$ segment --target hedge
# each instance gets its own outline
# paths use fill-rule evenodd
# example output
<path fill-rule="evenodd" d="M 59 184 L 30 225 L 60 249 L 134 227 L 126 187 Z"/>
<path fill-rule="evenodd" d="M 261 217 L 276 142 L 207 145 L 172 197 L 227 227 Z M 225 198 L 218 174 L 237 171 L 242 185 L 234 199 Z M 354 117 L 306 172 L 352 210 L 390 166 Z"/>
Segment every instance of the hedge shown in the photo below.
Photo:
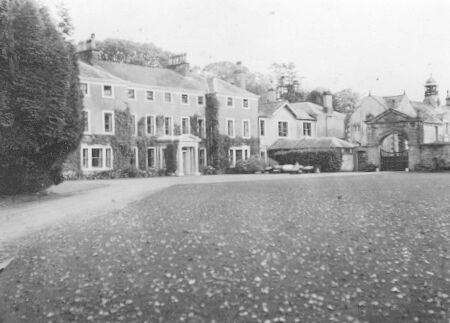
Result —
<path fill-rule="evenodd" d="M 328 150 L 314 151 L 294 150 L 285 151 L 269 152 L 270 157 L 274 159 L 282 165 L 287 164 L 295 164 L 297 163 L 304 166 L 314 166 L 315 168 L 319 168 L 321 172 L 335 172 L 340 171 L 342 163 L 342 153 L 338 150 Z"/>

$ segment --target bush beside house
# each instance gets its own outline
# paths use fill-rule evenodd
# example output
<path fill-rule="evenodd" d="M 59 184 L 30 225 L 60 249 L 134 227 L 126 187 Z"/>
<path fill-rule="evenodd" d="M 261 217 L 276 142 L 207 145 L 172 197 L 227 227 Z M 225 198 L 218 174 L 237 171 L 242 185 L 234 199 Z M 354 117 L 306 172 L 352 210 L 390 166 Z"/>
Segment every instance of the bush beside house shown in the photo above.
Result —
<path fill-rule="evenodd" d="M 270 157 L 274 159 L 282 165 L 287 164 L 295 164 L 297 163 L 304 166 L 313 166 L 318 169 L 322 172 L 336 172 L 340 171 L 342 164 L 342 153 L 338 150 L 308 151 L 300 150 L 290 150 L 286 151 L 279 151 L 275 152 L 273 151 L 269 153 Z"/>

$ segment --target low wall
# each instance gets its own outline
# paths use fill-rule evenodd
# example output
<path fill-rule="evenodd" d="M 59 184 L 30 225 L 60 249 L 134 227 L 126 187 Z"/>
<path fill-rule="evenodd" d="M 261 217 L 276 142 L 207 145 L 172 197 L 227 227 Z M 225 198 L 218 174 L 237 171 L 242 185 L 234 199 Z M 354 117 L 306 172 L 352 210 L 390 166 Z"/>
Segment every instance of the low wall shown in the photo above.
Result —
<path fill-rule="evenodd" d="M 433 168 L 438 168 L 439 165 L 446 164 L 450 164 L 450 141 L 445 143 L 435 143 L 423 144 L 419 146 L 419 152 L 418 150 L 419 156 L 420 164 L 426 167 Z"/>

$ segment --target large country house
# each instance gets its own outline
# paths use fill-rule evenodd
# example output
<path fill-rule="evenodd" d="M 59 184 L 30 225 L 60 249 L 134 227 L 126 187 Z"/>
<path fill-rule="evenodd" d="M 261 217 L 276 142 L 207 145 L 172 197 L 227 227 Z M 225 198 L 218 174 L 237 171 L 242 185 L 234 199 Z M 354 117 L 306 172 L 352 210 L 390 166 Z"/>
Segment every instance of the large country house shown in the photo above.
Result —
<path fill-rule="evenodd" d="M 383 97 L 370 95 L 362 99 L 359 106 L 352 115 L 349 122 L 350 130 L 350 141 L 358 145 L 357 156 L 359 168 L 368 163 L 374 164 L 384 170 L 394 170 L 415 169 L 419 165 L 424 163 L 432 168 L 431 162 L 448 159 L 450 152 L 449 143 L 450 97 L 447 97 L 445 106 L 440 106 L 438 95 L 438 83 L 431 77 L 425 82 L 425 96 L 422 102 L 410 100 L 405 93 L 400 95 Z"/>
<path fill-rule="evenodd" d="M 200 167 L 207 165 L 208 154 L 206 137 L 207 133 L 207 100 L 211 101 L 213 113 L 210 128 L 216 127 L 219 135 L 229 136 L 231 144 L 227 152 L 231 166 L 235 164 L 237 160 L 250 158 L 250 154 L 258 154 L 258 147 L 251 147 L 250 142 L 257 142 L 258 130 L 258 96 L 245 90 L 245 76 L 241 77 L 243 87 L 235 86 L 217 78 L 209 78 L 189 73 L 189 65 L 184 54 L 170 58 L 168 68 L 152 68 L 122 63 L 107 62 L 96 59 L 94 39 L 83 44 L 79 54 L 80 81 L 84 99 L 84 107 L 85 129 L 79 152 L 69 160 L 68 167 L 86 174 L 132 166 L 144 170 L 165 168 L 165 151 L 169 144 L 176 148 L 177 175 L 199 174 Z"/>

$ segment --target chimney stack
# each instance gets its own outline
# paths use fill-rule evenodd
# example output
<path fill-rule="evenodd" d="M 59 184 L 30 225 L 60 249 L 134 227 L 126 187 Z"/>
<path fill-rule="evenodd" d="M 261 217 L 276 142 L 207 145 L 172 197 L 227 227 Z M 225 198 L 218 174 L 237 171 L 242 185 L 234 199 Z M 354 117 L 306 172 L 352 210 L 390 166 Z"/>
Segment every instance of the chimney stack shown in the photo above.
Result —
<path fill-rule="evenodd" d="M 180 74 L 184 76 L 185 76 L 189 73 L 190 69 L 190 65 L 187 61 L 187 55 L 188 54 L 184 53 L 182 54 L 176 55 L 169 57 L 167 69 L 171 69 Z"/>
<path fill-rule="evenodd" d="M 333 111 L 332 95 L 331 92 L 327 91 L 326 90 L 323 94 L 323 105 L 325 113 L 332 113 Z"/>
<path fill-rule="evenodd" d="M 242 66 L 242 62 L 241 61 L 237 61 L 236 64 L 237 69 L 235 73 L 237 74 L 238 82 L 238 86 L 243 89 L 246 90 L 247 83 L 246 80 L 246 76 Z"/>
<path fill-rule="evenodd" d="M 272 102 L 276 102 L 276 94 L 274 89 L 272 88 L 270 88 L 267 92 L 267 98 L 266 96 L 267 102 L 267 103 Z"/>
<path fill-rule="evenodd" d="M 94 61 L 98 59 L 99 53 L 99 52 L 96 48 L 95 35 L 93 32 L 88 40 L 84 41 L 78 43 L 77 48 L 77 53 L 80 59 L 84 61 L 89 64 L 93 65 Z"/>

